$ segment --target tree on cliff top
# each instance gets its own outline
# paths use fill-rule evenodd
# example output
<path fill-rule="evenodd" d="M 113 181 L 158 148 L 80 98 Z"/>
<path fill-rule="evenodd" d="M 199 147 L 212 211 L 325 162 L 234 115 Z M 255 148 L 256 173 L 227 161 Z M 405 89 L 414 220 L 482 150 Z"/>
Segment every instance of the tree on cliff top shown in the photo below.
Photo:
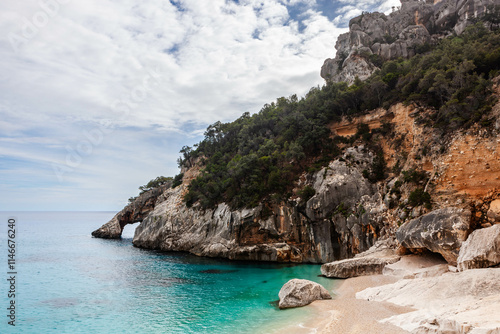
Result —
<path fill-rule="evenodd" d="M 194 150 L 184 150 L 180 163 L 189 164 L 191 156 L 204 157 L 202 172 L 189 186 L 184 199 L 188 206 L 198 202 L 202 208 L 210 208 L 224 201 L 234 208 L 255 206 L 264 199 L 282 200 L 290 197 L 294 182 L 304 170 L 316 171 L 341 153 L 332 138 L 328 125 L 344 116 L 357 115 L 381 107 L 387 107 L 398 102 L 413 103 L 431 110 L 428 126 L 439 127 L 444 135 L 450 131 L 477 123 L 488 124 L 488 113 L 492 106 L 491 79 L 500 71 L 500 32 L 488 32 L 481 23 L 470 27 L 460 36 L 452 36 L 441 41 L 434 49 L 407 60 L 402 59 L 385 62 L 381 69 L 364 82 L 357 80 L 351 87 L 344 83 L 328 83 L 322 87 L 314 87 L 301 100 L 295 95 L 265 105 L 260 112 L 253 115 L 246 113 L 232 123 L 217 122 L 207 128 L 204 138 Z M 385 162 L 378 156 L 372 169 L 372 180 L 376 182 L 384 178 Z M 365 140 L 369 140 L 370 132 L 360 128 Z"/>
<path fill-rule="evenodd" d="M 157 188 L 170 182 L 174 179 L 170 177 L 159 176 L 154 179 L 150 180 L 147 184 L 139 187 L 139 190 L 141 190 L 140 194 L 142 194 L 146 192 L 155 188 Z"/>

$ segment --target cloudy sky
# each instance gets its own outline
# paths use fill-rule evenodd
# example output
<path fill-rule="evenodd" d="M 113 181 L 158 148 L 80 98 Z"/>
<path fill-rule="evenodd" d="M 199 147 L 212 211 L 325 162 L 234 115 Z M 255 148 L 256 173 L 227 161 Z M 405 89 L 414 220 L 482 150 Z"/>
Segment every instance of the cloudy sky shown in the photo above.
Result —
<path fill-rule="evenodd" d="M 159 175 L 172 176 L 178 173 L 176 161 L 180 147 L 198 142 L 207 126 L 217 120 L 232 121 L 244 112 L 257 113 L 264 104 L 292 94 L 303 96 L 311 87 L 324 84 L 318 73 L 324 60 L 335 55 L 334 45 L 338 35 L 346 31 L 348 20 L 364 11 L 389 11 L 399 0 L 336 0 L 169 0 L 1 0 L 0 6 L 0 210 L 119 210 L 126 204 L 128 197 L 137 195 L 139 186 Z"/>

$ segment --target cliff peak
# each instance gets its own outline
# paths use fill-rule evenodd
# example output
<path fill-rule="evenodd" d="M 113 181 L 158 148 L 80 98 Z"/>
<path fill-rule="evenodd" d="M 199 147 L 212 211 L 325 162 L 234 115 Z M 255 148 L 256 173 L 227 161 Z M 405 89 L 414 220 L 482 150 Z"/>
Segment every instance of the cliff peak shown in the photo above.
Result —
<path fill-rule="evenodd" d="M 337 52 L 334 59 L 326 59 L 321 69 L 321 76 L 327 81 L 353 83 L 356 77 L 362 80 L 366 79 L 381 66 L 384 61 L 400 58 L 408 58 L 428 49 L 429 45 L 450 34 L 461 34 L 469 24 L 473 23 L 479 19 L 485 18 L 487 14 L 500 6 L 500 0 L 405 0 L 401 0 L 401 6 L 388 15 L 376 12 L 372 13 L 364 13 L 350 20 L 349 25 L 349 31 L 339 36 L 335 46 Z"/>

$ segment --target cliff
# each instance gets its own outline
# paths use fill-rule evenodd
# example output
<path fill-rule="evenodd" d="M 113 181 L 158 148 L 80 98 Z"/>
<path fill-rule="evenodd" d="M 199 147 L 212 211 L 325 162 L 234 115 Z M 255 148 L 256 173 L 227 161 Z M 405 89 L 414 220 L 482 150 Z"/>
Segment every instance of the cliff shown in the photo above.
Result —
<path fill-rule="evenodd" d="M 117 239 L 121 237 L 125 225 L 143 221 L 151 212 L 157 203 L 158 197 L 163 194 L 164 191 L 171 187 L 171 181 L 170 183 L 160 187 L 155 188 L 143 193 L 136 198 L 123 209 L 119 212 L 107 223 L 100 228 L 92 232 L 92 236 L 107 239 Z"/>
<path fill-rule="evenodd" d="M 189 184 L 199 173 L 199 168 L 193 167 L 185 172 L 183 182 L 180 186 L 159 191 L 154 189 L 142 195 L 105 225 L 91 234 L 96 237 L 112 238 L 119 237 L 124 225 L 142 221 L 136 230 L 133 242 L 138 247 L 171 251 L 187 251 L 200 256 L 221 257 L 238 260 L 253 260 L 287 262 L 304 262 L 323 263 L 340 258 L 349 257 L 370 247 L 379 236 L 387 233 L 385 223 L 377 216 L 386 209 L 377 188 L 362 176 L 362 171 L 373 160 L 373 155 L 362 147 L 349 149 L 346 153 L 344 161 L 336 160 L 330 163 L 328 167 L 306 177 L 318 192 L 304 205 L 299 204 L 300 200 L 289 203 L 263 203 L 252 209 L 231 210 L 227 204 L 223 203 L 210 210 L 202 210 L 196 207 L 188 208 L 182 200 Z M 339 210 L 340 206 L 357 210 L 357 214 L 347 215 Z M 144 209 L 148 210 L 147 214 L 139 216 L 136 212 L 145 213 Z M 142 205 L 145 201 L 151 205 Z"/>
<path fill-rule="evenodd" d="M 391 135 L 376 135 L 372 139 L 382 146 L 388 170 L 392 170 L 382 182 L 372 183 L 366 173 L 372 164 L 376 153 L 360 141 L 344 145 L 344 153 L 325 167 L 313 173 L 304 173 L 295 186 L 295 191 L 309 184 L 316 193 L 306 201 L 295 195 L 287 201 L 278 203 L 262 202 L 256 208 L 233 210 L 225 203 L 218 204 L 215 209 L 202 209 L 197 205 L 188 208 L 183 199 L 190 183 L 200 172 L 200 166 L 195 166 L 185 171 L 182 184 L 174 189 L 169 186 L 152 190 L 140 196 L 109 222 L 92 234 L 97 237 L 118 237 L 125 224 L 140 222 L 132 242 L 138 247 L 171 251 L 186 251 L 198 255 L 243 260 L 324 263 L 351 257 L 369 249 L 378 240 L 398 236 L 399 243 L 415 252 L 426 249 L 439 253 L 451 264 L 455 264 L 461 244 L 474 229 L 490 226 L 500 221 L 496 211 L 496 199 L 500 197 L 500 163 L 498 135 L 500 128 L 500 106 L 497 102 L 492 113 L 496 121 L 495 126 L 487 131 L 478 126 L 454 134 L 439 146 L 427 147 L 431 138 L 438 138 L 437 130 L 423 125 L 416 116 L 419 106 L 396 104 L 388 110 L 379 109 L 365 115 L 330 124 L 331 135 L 347 137 L 355 134 L 360 123 L 368 124 L 374 134 L 389 123 L 393 129 Z M 423 203 L 409 204 L 409 196 L 417 187 L 425 187 L 432 199 L 433 210 Z M 408 173 L 396 174 L 395 169 L 406 171 L 421 171 L 422 180 Z M 416 219 L 428 219 L 428 225 L 416 223 Z M 422 156 L 424 148 L 429 152 Z M 424 228 L 427 234 L 422 238 Z"/>
<path fill-rule="evenodd" d="M 391 251 L 391 259 L 407 252 L 432 252 L 440 254 L 450 265 L 467 267 L 496 261 L 480 259 L 470 251 L 466 263 L 459 264 L 460 249 L 475 230 L 488 228 L 500 222 L 500 160 L 498 154 L 500 129 L 499 76 L 500 42 L 500 33 L 487 31 L 480 24 L 467 29 L 464 38 L 448 38 L 438 47 L 413 61 L 393 62 L 391 68 L 375 73 L 368 82 L 349 86 L 330 82 L 320 89 L 312 89 L 300 102 L 296 96 L 279 99 L 254 115 L 245 114 L 232 123 L 216 123 L 208 127 L 205 139 L 193 150 L 183 147 L 182 172 L 174 180 L 182 182 L 177 186 L 168 184 L 143 193 L 110 221 L 91 234 L 103 238 L 119 238 L 125 225 L 140 222 L 132 242 L 138 247 L 171 251 L 186 251 L 197 255 L 242 260 L 325 263 L 354 257 L 383 242 Z M 366 14 L 351 21 L 351 32 L 338 40 L 343 49 L 351 50 L 345 38 L 364 42 L 371 39 L 361 33 L 364 29 L 374 35 L 408 28 L 401 15 L 405 12 L 425 18 L 415 30 L 442 31 L 443 27 L 458 29 L 461 20 L 449 21 L 444 13 L 461 12 L 465 3 L 475 6 L 476 2 L 459 2 L 450 7 L 446 1 L 431 3 L 408 1 L 386 21 L 381 14 Z M 372 269 L 379 270 L 386 264 L 375 264 Z M 427 21 L 437 15 L 439 20 Z"/>
<path fill-rule="evenodd" d="M 339 36 L 335 46 L 337 51 L 335 59 L 326 59 L 321 69 L 321 76 L 328 81 L 338 82 L 345 81 L 352 85 L 356 77 L 362 80 L 366 79 L 377 70 L 383 61 L 401 58 L 409 58 L 427 49 L 438 40 L 450 34 L 461 34 L 467 26 L 495 10 L 495 6 L 500 5 L 500 0 L 429 0 L 425 1 L 415 0 L 402 0 L 399 8 L 388 15 L 381 13 L 365 13 L 349 21 L 349 31 Z"/>

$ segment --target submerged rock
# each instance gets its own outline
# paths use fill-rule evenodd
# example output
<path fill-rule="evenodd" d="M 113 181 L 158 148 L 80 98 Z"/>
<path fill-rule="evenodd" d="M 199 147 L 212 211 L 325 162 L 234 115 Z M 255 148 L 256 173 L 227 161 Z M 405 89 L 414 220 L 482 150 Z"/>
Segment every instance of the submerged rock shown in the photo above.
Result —
<path fill-rule="evenodd" d="M 470 230 L 470 218 L 471 214 L 469 210 L 450 207 L 448 208 L 438 209 L 404 224 L 397 230 L 396 235 L 397 239 L 402 246 L 408 249 L 418 249 L 425 248 L 433 252 L 441 254 L 449 264 L 456 265 L 459 252 L 462 242 L 466 240 Z"/>
<path fill-rule="evenodd" d="M 485 268 L 495 266 L 500 264 L 500 223 L 491 227 L 475 230 L 462 245 L 457 262 L 458 262 L 458 269 L 461 271 L 477 268 Z"/>
<path fill-rule="evenodd" d="M 318 283 L 302 279 L 293 279 L 284 284 L 279 293 L 279 308 L 282 309 L 305 306 L 316 300 L 327 299 L 332 299 L 332 297 L 328 291 Z"/>

